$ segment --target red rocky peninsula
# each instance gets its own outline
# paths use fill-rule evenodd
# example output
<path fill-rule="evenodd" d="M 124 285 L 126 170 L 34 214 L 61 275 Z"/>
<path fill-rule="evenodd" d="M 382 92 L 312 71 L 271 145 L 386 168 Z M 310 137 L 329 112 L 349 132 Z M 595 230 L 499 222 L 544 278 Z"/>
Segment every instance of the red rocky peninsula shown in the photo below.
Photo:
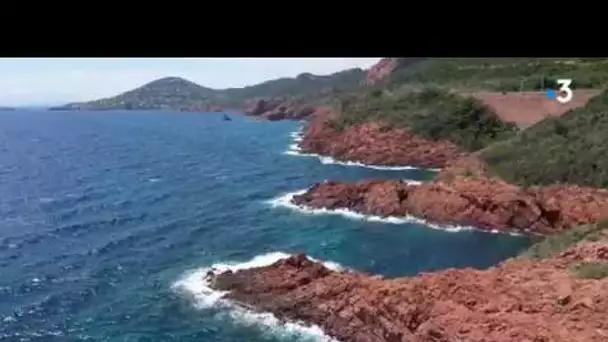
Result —
<path fill-rule="evenodd" d="M 571 267 L 582 262 L 608 263 L 608 244 L 603 241 L 590 243 L 580 243 L 553 257 L 541 260 L 511 259 L 487 270 L 463 269 L 451 269 L 409 277 L 389 279 L 353 271 L 333 271 L 303 255 L 294 256 L 265 267 L 208 275 L 215 289 L 229 292 L 224 296 L 261 312 L 271 312 L 282 320 L 302 322 L 319 326 L 330 336 L 344 342 L 601 342 L 608 341 L 608 277 L 602 280 L 586 279 L 572 275 Z"/>
<path fill-rule="evenodd" d="M 260 118 L 266 119 L 270 121 L 287 120 L 300 120 L 310 116 L 318 109 L 309 105 L 294 102 L 279 100 L 258 99 L 258 100 L 249 101 L 246 105 L 244 111 L 247 115 Z"/>
<path fill-rule="evenodd" d="M 402 165 L 430 168 L 441 168 L 448 162 L 464 155 L 456 145 L 446 140 L 436 141 L 426 139 L 414 134 L 406 129 L 394 129 L 380 122 L 372 122 L 357 124 L 346 130 L 336 130 L 328 120 L 318 119 L 310 122 L 299 146 L 303 152 L 326 155 L 342 161 L 356 161 L 368 164 L 394 166 Z"/>
<path fill-rule="evenodd" d="M 467 157 L 452 163 L 438 175 L 434 181 L 413 185 L 401 180 L 386 180 L 380 179 L 366 180 L 355 183 L 343 183 L 330 181 L 316 184 L 303 194 L 292 197 L 292 203 L 310 208 L 347 209 L 366 214 L 384 216 L 404 216 L 411 215 L 438 224 L 472 226 L 485 230 L 512 231 L 542 234 L 552 234 L 580 224 L 595 222 L 608 216 L 608 190 L 570 186 L 532 187 L 524 189 L 497 178 L 487 176 L 482 168 L 484 164 L 473 157 Z"/>

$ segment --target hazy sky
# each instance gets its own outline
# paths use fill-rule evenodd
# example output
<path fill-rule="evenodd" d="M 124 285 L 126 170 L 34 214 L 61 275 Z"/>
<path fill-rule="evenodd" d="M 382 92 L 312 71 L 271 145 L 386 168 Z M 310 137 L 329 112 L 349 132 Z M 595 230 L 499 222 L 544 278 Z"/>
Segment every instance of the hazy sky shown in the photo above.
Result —
<path fill-rule="evenodd" d="M 158 78 L 169 76 L 183 77 L 204 86 L 215 88 L 237 87 L 253 84 L 280 77 L 294 77 L 301 73 L 326 74 L 353 67 L 369 68 L 380 58 L 236 58 L 230 59 L 204 58 L 111 58 L 40 58 L 36 59 L 14 58 L 2 58 L 0 62 L 0 105 L 10 106 L 27 105 L 54 105 L 77 101 L 84 101 L 111 96 L 139 86 Z"/>

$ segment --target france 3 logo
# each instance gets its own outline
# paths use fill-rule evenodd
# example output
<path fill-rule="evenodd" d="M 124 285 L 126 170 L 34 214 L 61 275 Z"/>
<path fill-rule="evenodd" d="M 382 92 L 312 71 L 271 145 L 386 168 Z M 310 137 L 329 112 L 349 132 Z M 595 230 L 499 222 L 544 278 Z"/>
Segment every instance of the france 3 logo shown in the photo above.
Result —
<path fill-rule="evenodd" d="M 569 79 L 559 79 L 555 82 L 560 86 L 558 90 L 548 89 L 547 91 L 547 95 L 550 99 L 554 99 L 563 104 L 567 103 L 571 101 L 573 96 L 573 92 L 570 86 L 573 80 Z"/>

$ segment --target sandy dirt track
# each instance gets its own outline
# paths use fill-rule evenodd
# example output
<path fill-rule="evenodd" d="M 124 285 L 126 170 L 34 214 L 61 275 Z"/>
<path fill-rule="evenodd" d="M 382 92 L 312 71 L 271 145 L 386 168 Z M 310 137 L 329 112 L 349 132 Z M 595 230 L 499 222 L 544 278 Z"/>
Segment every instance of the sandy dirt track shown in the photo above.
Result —
<path fill-rule="evenodd" d="M 521 128 L 526 128 L 550 116 L 559 116 L 571 109 L 583 106 L 593 97 L 599 94 L 600 90 L 586 90 L 574 90 L 572 99 L 569 103 L 563 104 L 553 99 L 549 99 L 545 92 L 478 92 L 466 94 L 473 96 L 482 101 L 495 110 L 499 117 L 506 122 L 511 122 L 516 124 Z"/>

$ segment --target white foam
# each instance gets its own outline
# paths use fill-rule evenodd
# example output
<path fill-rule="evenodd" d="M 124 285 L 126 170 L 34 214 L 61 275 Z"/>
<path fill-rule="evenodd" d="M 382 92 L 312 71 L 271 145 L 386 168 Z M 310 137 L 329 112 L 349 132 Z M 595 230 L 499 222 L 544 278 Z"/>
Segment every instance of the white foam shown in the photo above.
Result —
<path fill-rule="evenodd" d="M 322 156 L 318 155 L 316 156 L 322 164 L 334 164 L 346 166 L 353 166 L 366 168 L 378 170 L 391 171 L 414 170 L 423 170 L 437 172 L 441 171 L 441 169 L 431 168 L 424 168 L 409 166 L 395 166 L 373 165 L 365 164 L 361 162 L 355 161 L 340 161 L 328 156 Z"/>
<path fill-rule="evenodd" d="M 206 276 L 209 271 L 222 272 L 230 270 L 234 272 L 241 270 L 267 266 L 292 255 L 282 252 L 275 252 L 257 256 L 248 261 L 238 262 L 216 263 L 209 267 L 204 267 L 187 272 L 171 286 L 173 290 L 187 295 L 193 298 L 195 307 L 201 309 L 220 308 L 225 310 L 219 313 L 219 317 L 228 317 L 238 324 L 262 328 L 263 332 L 275 336 L 297 338 L 302 341 L 331 342 L 338 342 L 325 334 L 320 327 L 299 322 L 282 322 L 271 313 L 260 313 L 249 310 L 238 304 L 223 297 L 228 293 L 212 289 L 209 280 Z M 336 262 L 322 262 L 327 268 L 338 271 L 347 270 Z M 308 257 L 314 261 L 320 261 L 311 257 Z"/>
<path fill-rule="evenodd" d="M 411 166 L 397 166 L 375 165 L 366 164 L 358 161 L 340 161 L 329 156 L 325 156 L 313 153 L 306 153 L 302 152 L 298 144 L 302 139 L 302 132 L 301 129 L 291 133 L 293 143 L 288 146 L 288 150 L 282 153 L 286 155 L 305 157 L 313 157 L 318 159 L 323 164 L 328 164 L 359 167 L 387 171 L 419 170 L 425 170 L 435 172 L 441 171 L 441 169 L 433 168 L 423 168 Z"/>
<path fill-rule="evenodd" d="M 302 141 L 303 138 L 301 130 L 298 131 L 294 132 L 293 131 L 290 135 L 292 139 L 294 142 L 298 142 Z"/>
<path fill-rule="evenodd" d="M 442 225 L 431 223 L 426 220 L 411 215 L 401 216 L 392 216 L 386 217 L 362 214 L 348 209 L 342 208 L 337 209 L 317 208 L 301 205 L 297 205 L 291 201 L 294 196 L 303 194 L 308 190 L 306 189 L 283 194 L 266 202 L 275 207 L 282 207 L 291 209 L 307 215 L 339 215 L 349 219 L 394 224 L 400 224 L 415 223 L 423 225 L 433 229 L 441 230 L 449 232 L 454 232 L 469 231 L 473 230 L 496 234 L 505 233 L 498 230 L 482 230 L 472 226 L 448 225 Z M 509 232 L 508 235 L 519 236 L 522 234 L 514 232 Z"/>

